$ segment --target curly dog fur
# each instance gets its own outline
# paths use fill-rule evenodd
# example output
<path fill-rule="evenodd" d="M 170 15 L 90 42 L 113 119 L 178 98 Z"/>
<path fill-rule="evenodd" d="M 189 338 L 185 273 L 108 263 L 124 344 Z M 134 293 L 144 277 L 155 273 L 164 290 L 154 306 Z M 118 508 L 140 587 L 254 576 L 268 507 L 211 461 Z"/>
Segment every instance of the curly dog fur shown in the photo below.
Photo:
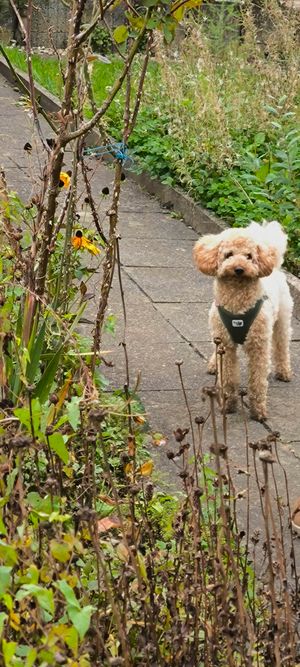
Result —
<path fill-rule="evenodd" d="M 255 420 L 264 421 L 267 416 L 266 404 L 267 400 L 268 378 L 271 362 L 272 351 L 277 379 L 287 382 L 291 379 L 290 355 L 291 321 L 293 303 L 285 275 L 280 269 L 286 248 L 287 238 L 278 222 L 274 221 L 263 225 L 252 223 L 246 228 L 227 229 L 216 235 L 207 235 L 199 239 L 195 245 L 193 253 L 196 266 L 204 274 L 215 276 L 214 290 L 215 300 L 210 310 L 209 321 L 213 338 L 220 338 L 225 350 L 223 361 L 223 376 L 224 388 L 227 396 L 226 409 L 231 412 L 236 409 L 239 380 L 239 371 L 237 355 L 237 347 L 221 320 L 217 306 L 222 306 L 233 313 L 244 313 L 254 306 L 258 299 L 267 296 L 256 318 L 250 328 L 243 346 L 248 358 L 249 371 L 248 388 L 251 415 Z M 215 373 L 216 356 L 214 353 L 209 363 L 209 372 Z"/>

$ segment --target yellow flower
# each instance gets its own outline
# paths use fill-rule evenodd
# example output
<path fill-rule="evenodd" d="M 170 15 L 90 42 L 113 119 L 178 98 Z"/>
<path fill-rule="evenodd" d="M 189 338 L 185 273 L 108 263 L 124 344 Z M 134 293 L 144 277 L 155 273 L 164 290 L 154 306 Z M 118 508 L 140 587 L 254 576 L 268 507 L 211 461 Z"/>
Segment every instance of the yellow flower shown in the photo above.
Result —
<path fill-rule="evenodd" d="M 83 235 L 81 230 L 77 230 L 75 235 L 71 240 L 73 246 L 76 250 L 81 249 L 87 249 L 90 253 L 94 255 L 98 255 L 100 253 L 100 249 L 95 246 L 91 241 L 84 236 Z"/>
<path fill-rule="evenodd" d="M 67 188 L 69 187 L 71 178 L 70 177 L 70 173 L 64 172 L 60 172 L 60 176 L 59 187 L 62 188 L 64 187 Z"/>

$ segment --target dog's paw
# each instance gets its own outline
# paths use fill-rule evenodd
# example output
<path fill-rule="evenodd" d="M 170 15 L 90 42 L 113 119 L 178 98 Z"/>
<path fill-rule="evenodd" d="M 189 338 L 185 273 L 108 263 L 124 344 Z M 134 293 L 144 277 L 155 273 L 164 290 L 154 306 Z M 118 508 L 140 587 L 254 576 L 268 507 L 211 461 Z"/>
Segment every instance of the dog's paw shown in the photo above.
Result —
<path fill-rule="evenodd" d="M 290 382 L 292 378 L 292 373 L 291 371 L 283 372 L 279 372 L 279 371 L 275 373 L 275 379 L 282 382 Z"/>
<path fill-rule="evenodd" d="M 216 357 L 215 353 L 213 353 L 210 358 L 207 365 L 207 373 L 211 375 L 216 375 L 217 371 L 216 364 Z"/>
<path fill-rule="evenodd" d="M 252 420 L 262 423 L 266 421 L 267 421 L 267 412 L 264 410 L 258 410 L 254 408 L 251 408 L 250 411 L 250 416 Z"/>

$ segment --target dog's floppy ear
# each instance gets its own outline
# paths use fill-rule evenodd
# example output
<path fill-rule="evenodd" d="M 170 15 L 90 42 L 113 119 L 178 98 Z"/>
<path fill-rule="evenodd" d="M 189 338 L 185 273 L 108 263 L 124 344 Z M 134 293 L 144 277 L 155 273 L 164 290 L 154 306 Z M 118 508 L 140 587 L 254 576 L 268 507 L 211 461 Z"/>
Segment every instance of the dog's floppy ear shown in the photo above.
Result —
<path fill-rule="evenodd" d="M 275 267 L 278 265 L 278 254 L 275 248 L 271 247 L 264 247 L 259 245 L 257 248 L 258 254 L 258 259 L 257 259 L 259 271 L 259 277 L 265 277 L 270 275 Z"/>
<path fill-rule="evenodd" d="M 217 270 L 217 264 L 218 252 L 220 240 L 218 239 L 218 235 L 206 235 L 198 240 L 195 245 L 193 251 L 193 256 L 194 262 L 197 268 L 203 273 L 209 275 L 215 275 Z"/>

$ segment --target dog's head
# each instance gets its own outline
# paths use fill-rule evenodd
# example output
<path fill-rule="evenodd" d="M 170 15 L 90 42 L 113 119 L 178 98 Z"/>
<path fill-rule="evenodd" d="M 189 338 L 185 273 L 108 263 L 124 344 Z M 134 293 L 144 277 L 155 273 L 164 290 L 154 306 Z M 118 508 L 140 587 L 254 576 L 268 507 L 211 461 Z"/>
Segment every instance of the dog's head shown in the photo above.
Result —
<path fill-rule="evenodd" d="M 243 280 L 246 279 L 256 279 L 270 275 L 277 264 L 278 266 L 278 254 L 276 248 L 264 244 L 258 243 L 254 239 L 247 237 L 247 229 L 234 229 L 228 230 L 216 235 L 207 235 L 199 239 L 194 248 L 193 254 L 195 264 L 200 271 L 205 274 L 215 276 L 220 279 L 231 278 Z"/>

